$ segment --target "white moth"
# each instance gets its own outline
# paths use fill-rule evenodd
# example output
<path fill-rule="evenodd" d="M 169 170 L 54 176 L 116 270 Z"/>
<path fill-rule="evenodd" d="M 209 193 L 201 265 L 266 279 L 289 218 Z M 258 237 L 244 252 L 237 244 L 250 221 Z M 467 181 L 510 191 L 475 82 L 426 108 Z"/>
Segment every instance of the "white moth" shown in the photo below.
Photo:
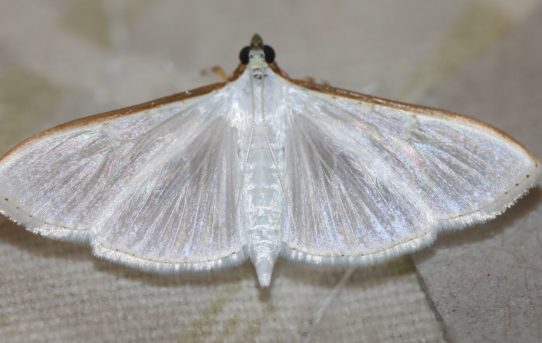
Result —
<path fill-rule="evenodd" d="M 90 243 L 95 256 L 143 269 L 168 272 L 201 271 L 240 264 L 248 258 L 255 266 L 260 286 L 269 286 L 274 263 L 278 257 L 319 265 L 361 266 L 409 253 L 433 242 L 439 230 L 462 227 L 494 218 L 535 185 L 541 174 L 540 161 L 507 135 L 481 122 L 441 110 L 397 102 L 290 78 L 275 65 L 273 50 L 255 34 L 250 45 L 241 51 L 241 64 L 227 82 L 215 84 L 138 105 L 69 122 L 29 138 L 0 159 L 0 211 L 29 230 L 51 238 Z"/>

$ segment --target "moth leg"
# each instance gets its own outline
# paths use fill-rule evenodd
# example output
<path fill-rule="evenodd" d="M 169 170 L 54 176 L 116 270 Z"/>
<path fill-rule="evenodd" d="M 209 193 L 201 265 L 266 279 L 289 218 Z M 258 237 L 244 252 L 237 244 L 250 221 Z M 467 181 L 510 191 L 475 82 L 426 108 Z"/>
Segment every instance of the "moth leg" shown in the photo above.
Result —
<path fill-rule="evenodd" d="M 200 74 L 203 76 L 207 76 L 208 75 L 213 74 L 219 78 L 223 81 L 227 81 L 228 79 L 228 77 L 224 70 L 221 66 L 217 65 L 211 67 L 210 68 L 201 70 Z"/>

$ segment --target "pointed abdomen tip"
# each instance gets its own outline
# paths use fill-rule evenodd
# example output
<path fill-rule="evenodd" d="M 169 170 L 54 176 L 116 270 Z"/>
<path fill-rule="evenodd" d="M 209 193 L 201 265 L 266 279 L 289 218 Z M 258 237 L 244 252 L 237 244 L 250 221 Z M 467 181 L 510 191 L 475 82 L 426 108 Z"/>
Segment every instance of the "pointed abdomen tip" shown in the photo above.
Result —
<path fill-rule="evenodd" d="M 267 259 L 262 259 L 256 263 L 256 270 L 259 283 L 261 287 L 270 287 L 273 266 L 273 262 Z"/>

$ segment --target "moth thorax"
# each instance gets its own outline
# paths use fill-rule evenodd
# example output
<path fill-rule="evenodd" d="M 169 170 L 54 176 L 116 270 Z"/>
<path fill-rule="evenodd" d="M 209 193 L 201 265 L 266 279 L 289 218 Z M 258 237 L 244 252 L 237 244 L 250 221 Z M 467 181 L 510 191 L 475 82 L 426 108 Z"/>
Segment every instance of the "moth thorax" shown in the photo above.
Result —
<path fill-rule="evenodd" d="M 255 78 L 260 79 L 263 77 L 263 72 L 267 65 L 264 50 L 260 48 L 251 48 L 249 54 L 249 66 L 252 72 L 252 74 Z"/>

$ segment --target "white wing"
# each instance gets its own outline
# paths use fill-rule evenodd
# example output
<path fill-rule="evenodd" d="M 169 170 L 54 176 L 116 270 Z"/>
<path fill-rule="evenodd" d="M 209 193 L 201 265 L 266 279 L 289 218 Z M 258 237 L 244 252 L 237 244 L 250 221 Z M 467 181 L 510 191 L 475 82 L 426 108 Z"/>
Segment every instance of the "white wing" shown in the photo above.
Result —
<path fill-rule="evenodd" d="M 186 94 L 161 100 L 162 104 L 149 103 L 61 126 L 31 139 L 4 157 L 0 162 L 0 210 L 32 231 L 50 237 L 69 240 L 90 241 L 96 255 L 121 262 L 157 270 L 204 269 L 241 261 L 243 256 L 235 206 L 239 175 L 237 160 L 237 135 L 226 118 L 227 87 L 194 98 Z M 216 86 L 198 90 L 197 94 L 209 92 Z"/>
<path fill-rule="evenodd" d="M 388 257 L 413 251 L 433 241 L 439 228 L 460 227 L 490 219 L 501 213 L 532 186 L 540 175 L 539 161 L 518 144 L 496 130 L 470 119 L 441 111 L 393 102 L 333 89 L 334 95 L 317 92 L 291 84 L 291 120 L 286 143 L 286 170 L 287 198 L 290 205 L 289 224 L 284 229 L 284 248 L 282 254 L 290 258 L 328 264 L 368 264 Z"/>

